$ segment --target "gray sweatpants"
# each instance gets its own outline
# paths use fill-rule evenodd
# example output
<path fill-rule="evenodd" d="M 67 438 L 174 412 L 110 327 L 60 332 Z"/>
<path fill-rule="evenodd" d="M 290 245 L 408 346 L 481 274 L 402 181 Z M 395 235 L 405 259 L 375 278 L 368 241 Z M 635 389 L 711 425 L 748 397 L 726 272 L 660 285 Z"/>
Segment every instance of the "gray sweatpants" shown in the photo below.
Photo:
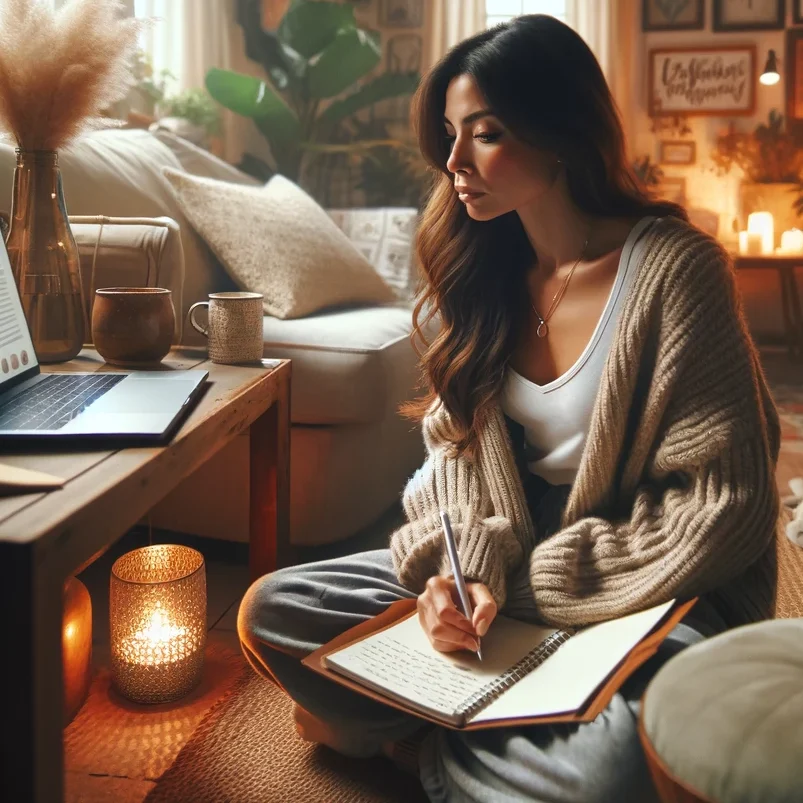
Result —
<path fill-rule="evenodd" d="M 630 678 L 595 721 L 578 725 L 551 725 L 494 729 L 464 733 L 436 727 L 423 743 L 420 756 L 421 781 L 431 801 L 494 803 L 523 800 L 568 803 L 651 803 L 658 800 L 649 777 L 637 732 L 639 701 L 648 681 L 663 662 L 682 648 L 703 638 L 704 629 L 687 618 L 666 640 L 657 654 Z M 257 671 L 277 681 L 301 707 L 331 726 L 342 739 L 343 753 L 368 756 L 378 754 L 382 743 L 408 737 L 421 726 L 421 721 L 331 682 L 300 665 L 299 659 L 353 626 L 384 611 L 392 602 L 415 596 L 397 582 L 389 550 L 379 550 L 283 569 L 256 581 L 247 592 L 239 612 L 238 629 L 244 652 Z M 504 614 L 515 618 L 534 620 L 532 595 L 525 570 L 511 582 Z"/>

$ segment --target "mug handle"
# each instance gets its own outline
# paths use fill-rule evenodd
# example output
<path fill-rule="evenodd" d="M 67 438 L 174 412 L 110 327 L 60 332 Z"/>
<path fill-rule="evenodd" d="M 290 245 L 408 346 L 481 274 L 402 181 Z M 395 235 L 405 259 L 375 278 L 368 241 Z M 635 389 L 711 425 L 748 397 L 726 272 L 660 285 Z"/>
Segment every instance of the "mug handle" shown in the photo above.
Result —
<path fill-rule="evenodd" d="M 198 324 L 195 319 L 195 312 L 198 307 L 206 307 L 208 314 L 209 302 L 207 301 L 201 301 L 193 304 L 188 311 L 188 315 L 191 325 L 200 333 L 206 337 L 210 336 L 208 328 L 205 328 Z"/>

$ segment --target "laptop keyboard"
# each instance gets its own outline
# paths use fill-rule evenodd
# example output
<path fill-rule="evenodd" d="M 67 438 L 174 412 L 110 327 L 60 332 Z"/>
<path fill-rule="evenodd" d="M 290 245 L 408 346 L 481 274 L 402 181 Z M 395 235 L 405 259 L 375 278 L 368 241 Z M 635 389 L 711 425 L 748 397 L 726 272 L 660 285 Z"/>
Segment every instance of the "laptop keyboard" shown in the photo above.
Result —
<path fill-rule="evenodd" d="M 48 374 L 37 383 L 0 406 L 0 430 L 58 430 L 125 378 L 126 374 L 80 375 L 58 374 Z"/>

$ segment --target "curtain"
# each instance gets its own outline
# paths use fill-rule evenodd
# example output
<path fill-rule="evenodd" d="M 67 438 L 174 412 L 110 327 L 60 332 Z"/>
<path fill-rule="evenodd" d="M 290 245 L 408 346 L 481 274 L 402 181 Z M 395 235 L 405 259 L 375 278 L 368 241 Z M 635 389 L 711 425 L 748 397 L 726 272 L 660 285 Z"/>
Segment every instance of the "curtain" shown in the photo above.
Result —
<path fill-rule="evenodd" d="M 485 0 L 427 0 L 426 5 L 424 68 L 426 69 L 433 65 L 455 44 L 486 28 L 486 15 Z"/>
<path fill-rule="evenodd" d="M 629 148 L 633 145 L 635 115 L 633 83 L 634 69 L 634 43 L 637 39 L 639 4 L 638 0 L 567 0 L 567 22 L 583 37 L 598 59 L 620 111 Z"/>

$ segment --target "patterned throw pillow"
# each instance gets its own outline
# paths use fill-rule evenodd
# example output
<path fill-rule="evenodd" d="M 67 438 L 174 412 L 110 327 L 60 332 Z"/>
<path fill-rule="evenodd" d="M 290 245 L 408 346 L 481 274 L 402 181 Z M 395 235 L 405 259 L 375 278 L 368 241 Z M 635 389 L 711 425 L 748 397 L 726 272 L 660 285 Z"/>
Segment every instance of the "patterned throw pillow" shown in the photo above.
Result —
<path fill-rule="evenodd" d="M 418 279 L 413 250 L 413 240 L 418 219 L 418 211 L 414 208 L 392 208 L 356 209 L 334 209 L 328 210 L 330 216 L 395 292 L 400 300 L 410 300 L 414 295 Z"/>
<path fill-rule="evenodd" d="M 394 292 L 320 206 L 298 186 L 282 176 L 276 175 L 264 186 L 246 186 L 192 175 L 165 167 L 164 173 L 186 218 L 214 252 L 234 281 L 243 289 L 264 294 L 264 312 L 282 319 L 303 317 L 325 308 L 345 305 L 389 303 L 395 301 Z"/>

